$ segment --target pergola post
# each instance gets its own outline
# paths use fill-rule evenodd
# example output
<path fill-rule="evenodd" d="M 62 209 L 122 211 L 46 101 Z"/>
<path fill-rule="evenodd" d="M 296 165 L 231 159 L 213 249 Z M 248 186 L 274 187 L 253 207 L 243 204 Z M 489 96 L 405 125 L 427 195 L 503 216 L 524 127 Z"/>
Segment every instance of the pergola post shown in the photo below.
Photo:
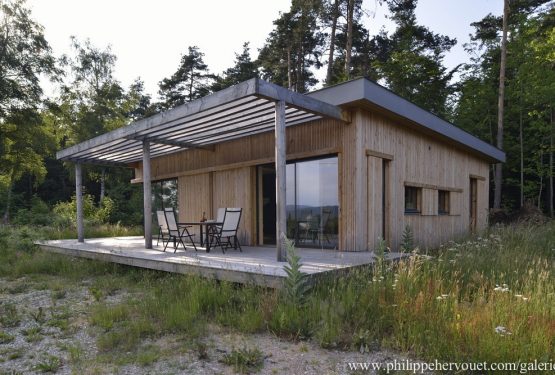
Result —
<path fill-rule="evenodd" d="M 150 142 L 144 139 L 143 144 L 143 184 L 144 206 L 144 226 L 145 248 L 152 249 L 152 215 L 151 198 L 152 200 L 151 191 L 151 173 L 150 150 Z"/>
<path fill-rule="evenodd" d="M 286 142 L 285 119 L 285 102 L 281 100 L 275 103 L 275 157 L 276 179 L 276 229 L 277 239 L 276 243 L 277 251 L 277 261 L 282 262 L 286 261 L 286 257 L 285 240 L 287 232 L 286 225 Z"/>
<path fill-rule="evenodd" d="M 77 230 L 78 242 L 84 243 L 84 231 L 83 208 L 83 199 L 82 176 L 82 166 L 80 163 L 76 163 L 75 166 L 76 191 L 76 208 Z"/>

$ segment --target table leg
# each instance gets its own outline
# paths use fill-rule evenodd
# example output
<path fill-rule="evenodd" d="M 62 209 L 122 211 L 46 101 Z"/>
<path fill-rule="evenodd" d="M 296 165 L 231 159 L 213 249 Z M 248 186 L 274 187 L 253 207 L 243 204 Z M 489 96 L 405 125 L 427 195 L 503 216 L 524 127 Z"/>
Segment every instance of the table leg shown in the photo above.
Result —
<path fill-rule="evenodd" d="M 200 229 L 200 245 L 203 246 L 204 246 L 204 242 L 203 229 L 203 225 L 199 225 Z"/>
<path fill-rule="evenodd" d="M 206 252 L 209 253 L 210 251 L 210 246 L 209 231 L 209 227 L 207 224 L 206 233 Z"/>

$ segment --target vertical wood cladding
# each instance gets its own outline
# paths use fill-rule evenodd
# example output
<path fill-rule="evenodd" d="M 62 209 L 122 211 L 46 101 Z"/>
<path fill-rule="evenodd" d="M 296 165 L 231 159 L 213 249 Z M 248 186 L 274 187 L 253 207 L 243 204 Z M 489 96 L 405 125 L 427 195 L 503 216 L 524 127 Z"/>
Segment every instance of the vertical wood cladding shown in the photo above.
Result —
<path fill-rule="evenodd" d="M 484 177 L 477 181 L 478 198 L 477 229 L 483 229 L 487 225 L 489 170 L 488 162 L 445 142 L 419 132 L 398 121 L 377 113 L 358 108 L 352 112 L 352 123 L 346 124 L 331 120 L 322 120 L 290 127 L 286 131 L 288 159 L 300 158 L 337 153 L 339 166 L 339 207 L 340 250 L 370 250 L 377 244 L 377 235 L 383 235 L 382 220 L 385 220 L 385 236 L 392 249 L 398 247 L 403 229 L 407 224 L 411 227 L 417 244 L 422 247 L 432 247 L 466 233 L 470 226 L 469 197 L 470 175 Z M 152 180 L 179 177 L 180 220 L 199 220 L 204 210 L 214 218 L 218 207 L 243 207 L 243 214 L 239 237 L 245 245 L 257 243 L 256 188 L 256 165 L 274 162 L 274 133 L 269 132 L 215 145 L 214 150 L 187 150 L 152 160 Z M 422 186 L 422 215 L 404 215 L 404 187 L 406 182 Z M 450 210 L 449 215 L 437 215 L 438 199 L 438 188 L 451 189 L 449 196 Z M 136 182 L 141 180 L 140 163 L 136 171 Z M 385 174 L 385 194 L 380 181 Z M 382 164 L 385 157 L 387 164 Z M 382 170 L 387 165 L 387 172 Z"/>

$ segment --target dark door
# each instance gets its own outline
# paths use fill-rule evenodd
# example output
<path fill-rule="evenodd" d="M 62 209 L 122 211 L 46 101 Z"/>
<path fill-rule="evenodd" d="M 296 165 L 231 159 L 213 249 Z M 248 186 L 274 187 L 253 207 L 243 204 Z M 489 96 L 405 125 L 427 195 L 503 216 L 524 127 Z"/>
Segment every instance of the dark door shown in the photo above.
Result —
<path fill-rule="evenodd" d="M 470 228 L 471 232 L 476 230 L 477 220 L 477 179 L 473 178 L 470 178 L 470 186 L 469 193 L 470 191 L 469 201 L 470 205 L 469 209 L 470 219 Z"/>
<path fill-rule="evenodd" d="M 260 192 L 259 196 L 261 200 L 259 204 L 261 219 L 261 227 L 258 229 L 262 231 L 261 244 L 276 244 L 276 177 L 274 168 L 267 166 L 259 166 L 258 171 L 259 175 L 260 187 L 259 185 Z"/>

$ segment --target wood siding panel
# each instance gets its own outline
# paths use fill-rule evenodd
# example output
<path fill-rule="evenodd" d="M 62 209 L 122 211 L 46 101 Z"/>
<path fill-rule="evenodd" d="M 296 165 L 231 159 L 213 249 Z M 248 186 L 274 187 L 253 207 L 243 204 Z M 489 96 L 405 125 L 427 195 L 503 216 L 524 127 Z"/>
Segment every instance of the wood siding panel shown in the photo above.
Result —
<path fill-rule="evenodd" d="M 337 153 L 339 157 L 339 209 L 340 250 L 365 250 L 371 247 L 379 224 L 373 222 L 376 215 L 369 213 L 369 207 L 374 204 L 376 188 L 372 186 L 373 175 L 381 171 L 367 158 L 381 154 L 393 156 L 387 164 L 386 235 L 392 249 L 398 248 L 403 229 L 407 224 L 413 229 L 415 241 L 420 247 L 432 247 L 469 231 L 469 179 L 471 175 L 484 177 L 478 181 L 478 199 L 477 230 L 487 227 L 489 172 L 489 163 L 452 145 L 417 131 L 399 121 L 365 109 L 353 109 L 351 124 L 346 124 L 331 120 L 322 120 L 290 127 L 286 131 L 288 159 Z M 245 244 L 256 242 L 256 179 L 254 165 L 268 163 L 274 161 L 274 132 L 269 132 L 215 145 L 214 150 L 188 150 L 152 160 L 152 179 L 156 180 L 180 176 L 180 204 L 196 221 L 200 218 L 205 206 L 211 208 L 213 217 L 218 207 L 232 206 L 244 208 L 245 215 L 242 219 L 241 236 Z M 428 215 L 404 215 L 404 186 L 406 182 L 422 184 L 423 190 L 434 190 L 434 186 L 452 189 L 452 210 L 459 209 L 448 215 L 437 215 L 437 190 L 422 199 Z M 211 207 L 205 199 L 201 188 L 212 175 L 212 196 Z M 191 191 L 203 200 L 198 202 L 194 198 L 182 196 Z M 140 162 L 135 172 L 136 182 L 141 180 Z M 374 155 L 367 156 L 366 150 L 371 150 Z M 453 201 L 458 194 L 458 205 Z M 198 175 L 206 177 L 189 178 Z"/>
<path fill-rule="evenodd" d="M 461 192 L 457 192 L 451 191 L 449 194 L 449 201 L 450 199 L 449 206 L 449 215 L 454 216 L 456 216 L 461 215 L 462 207 L 462 194 Z"/>
<path fill-rule="evenodd" d="M 388 192 L 392 198 L 388 200 L 390 217 L 387 221 L 389 242 L 393 249 L 398 248 L 404 227 L 408 225 L 412 228 L 416 243 L 421 247 L 434 247 L 446 241 L 468 233 L 469 223 L 469 175 L 483 176 L 484 180 L 478 181 L 478 230 L 487 227 L 489 163 L 455 147 L 413 130 L 399 122 L 377 113 L 361 109 L 353 118 L 363 122 L 366 129 L 366 148 L 376 153 L 393 155 L 394 159 L 388 163 L 388 170 L 390 186 Z M 437 215 L 437 190 L 432 194 L 432 188 L 423 188 L 423 213 L 434 213 L 429 215 L 404 215 L 404 186 L 405 182 L 456 189 L 461 191 L 449 193 L 460 198 L 459 215 Z"/>
<path fill-rule="evenodd" d="M 367 180 L 368 192 L 367 213 L 368 235 L 368 250 L 375 250 L 378 244 L 380 239 L 384 239 L 383 223 L 384 217 L 383 213 L 384 209 L 383 174 L 383 158 L 368 156 L 367 161 L 368 167 Z"/>
<path fill-rule="evenodd" d="M 202 219 L 203 212 L 206 212 L 207 217 L 211 217 L 212 205 L 211 178 L 210 174 L 203 174 L 199 175 L 178 177 L 178 184 L 179 221 L 183 222 L 198 221 Z M 196 240 L 198 241 L 200 235 L 198 225 L 189 229 L 189 233 L 196 233 Z"/>
<path fill-rule="evenodd" d="M 421 214 L 425 216 L 438 215 L 438 190 L 434 189 L 424 188 L 422 190 L 422 207 Z"/>
<path fill-rule="evenodd" d="M 256 202 L 255 193 L 256 189 L 254 168 L 250 167 L 223 171 L 213 173 L 213 200 L 212 205 L 213 209 L 213 213 L 212 217 L 216 217 L 218 207 L 238 207 L 243 209 L 239 229 L 238 236 L 241 243 L 245 245 L 254 245 L 256 242 Z"/>

